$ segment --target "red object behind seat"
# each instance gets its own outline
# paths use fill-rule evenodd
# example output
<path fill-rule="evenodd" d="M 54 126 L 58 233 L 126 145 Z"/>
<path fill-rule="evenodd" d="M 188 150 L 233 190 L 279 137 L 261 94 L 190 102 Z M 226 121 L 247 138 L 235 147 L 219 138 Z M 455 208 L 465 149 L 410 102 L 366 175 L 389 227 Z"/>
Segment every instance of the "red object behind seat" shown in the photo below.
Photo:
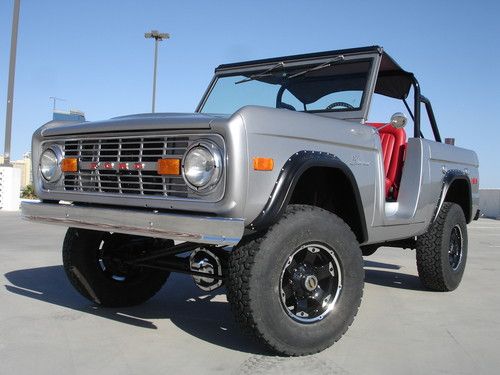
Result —
<path fill-rule="evenodd" d="M 401 180 L 402 168 L 403 168 L 406 145 L 406 133 L 404 129 L 396 129 L 390 125 L 388 125 L 379 131 L 384 161 L 384 167 L 386 175 L 386 184 L 385 188 L 386 198 L 392 198 L 397 199 L 400 180 Z M 366 123 L 366 125 L 379 128 L 385 125 L 384 123 Z"/>

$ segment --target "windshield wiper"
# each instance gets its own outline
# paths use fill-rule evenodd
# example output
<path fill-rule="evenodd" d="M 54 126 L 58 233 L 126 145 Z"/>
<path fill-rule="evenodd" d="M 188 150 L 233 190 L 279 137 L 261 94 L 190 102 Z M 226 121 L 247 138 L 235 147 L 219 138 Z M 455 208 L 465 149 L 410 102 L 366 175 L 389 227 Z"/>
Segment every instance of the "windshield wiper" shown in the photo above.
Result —
<path fill-rule="evenodd" d="M 294 74 L 287 77 L 289 79 L 301 76 L 312 71 L 316 71 L 330 66 L 334 63 L 345 60 L 343 55 L 340 55 L 326 62 L 310 68 L 299 72 Z"/>
<path fill-rule="evenodd" d="M 234 83 L 237 84 L 248 82 L 259 78 L 272 75 L 270 73 L 277 68 L 286 66 L 285 65 L 284 62 L 279 62 L 279 63 L 273 66 L 267 70 L 263 72 L 251 75 L 247 78 L 236 82 Z"/>

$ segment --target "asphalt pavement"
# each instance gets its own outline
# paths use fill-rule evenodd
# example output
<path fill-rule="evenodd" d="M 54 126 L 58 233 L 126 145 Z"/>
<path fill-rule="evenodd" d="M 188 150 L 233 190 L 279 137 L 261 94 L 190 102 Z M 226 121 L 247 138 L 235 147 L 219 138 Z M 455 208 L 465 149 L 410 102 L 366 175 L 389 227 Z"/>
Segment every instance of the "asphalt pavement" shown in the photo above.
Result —
<path fill-rule="evenodd" d="M 162 290 L 151 300 L 138 307 L 119 309 L 100 308 L 79 296 L 66 279 L 61 263 L 61 246 L 66 228 L 23 222 L 17 213 L 0 213 L 0 374 L 121 374 L 403 374 L 499 374 L 500 367 L 500 221 L 482 219 L 469 225 L 469 258 L 463 281 L 456 291 L 449 293 L 430 292 L 423 289 L 417 276 L 414 251 L 384 248 L 365 260 L 366 278 L 364 298 L 358 316 L 345 336 L 331 348 L 314 356 L 295 358 L 285 358 L 269 355 L 242 335 L 235 324 L 222 290 L 209 294 L 197 289 L 188 275 L 173 275 Z"/>

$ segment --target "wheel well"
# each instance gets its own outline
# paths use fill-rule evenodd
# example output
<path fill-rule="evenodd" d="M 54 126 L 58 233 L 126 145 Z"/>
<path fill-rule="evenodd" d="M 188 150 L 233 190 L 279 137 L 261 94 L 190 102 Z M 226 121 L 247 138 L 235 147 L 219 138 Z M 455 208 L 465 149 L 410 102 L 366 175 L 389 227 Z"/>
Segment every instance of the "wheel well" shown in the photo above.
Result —
<path fill-rule="evenodd" d="M 445 197 L 444 202 L 450 202 L 458 204 L 462 209 L 467 222 L 468 224 L 471 220 L 471 194 L 469 182 L 465 179 L 455 179 L 452 183 L 448 189 Z"/>
<path fill-rule="evenodd" d="M 362 222 L 362 207 L 357 189 L 343 171 L 339 169 L 326 167 L 311 167 L 302 174 L 295 186 L 293 193 L 289 202 L 291 204 L 306 204 L 319 207 L 334 213 L 345 221 L 352 229 L 360 243 L 366 241 L 366 234 L 365 223 Z"/>

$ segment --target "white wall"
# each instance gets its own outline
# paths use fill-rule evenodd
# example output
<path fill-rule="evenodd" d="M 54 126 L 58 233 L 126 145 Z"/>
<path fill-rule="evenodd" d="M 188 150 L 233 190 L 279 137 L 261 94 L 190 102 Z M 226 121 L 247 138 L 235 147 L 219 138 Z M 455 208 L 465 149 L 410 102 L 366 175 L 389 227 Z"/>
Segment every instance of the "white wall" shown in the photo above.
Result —
<path fill-rule="evenodd" d="M 480 189 L 480 206 L 481 214 L 488 218 L 500 219 L 500 189 Z"/>
<path fill-rule="evenodd" d="M 18 168 L 0 166 L 0 209 L 7 211 L 14 211 L 19 210 L 20 206 L 20 192 L 21 172 Z"/>
<path fill-rule="evenodd" d="M 0 210 L 7 211 L 18 211 L 21 203 L 21 172 L 19 169 L 11 167 L 0 167 Z"/>

